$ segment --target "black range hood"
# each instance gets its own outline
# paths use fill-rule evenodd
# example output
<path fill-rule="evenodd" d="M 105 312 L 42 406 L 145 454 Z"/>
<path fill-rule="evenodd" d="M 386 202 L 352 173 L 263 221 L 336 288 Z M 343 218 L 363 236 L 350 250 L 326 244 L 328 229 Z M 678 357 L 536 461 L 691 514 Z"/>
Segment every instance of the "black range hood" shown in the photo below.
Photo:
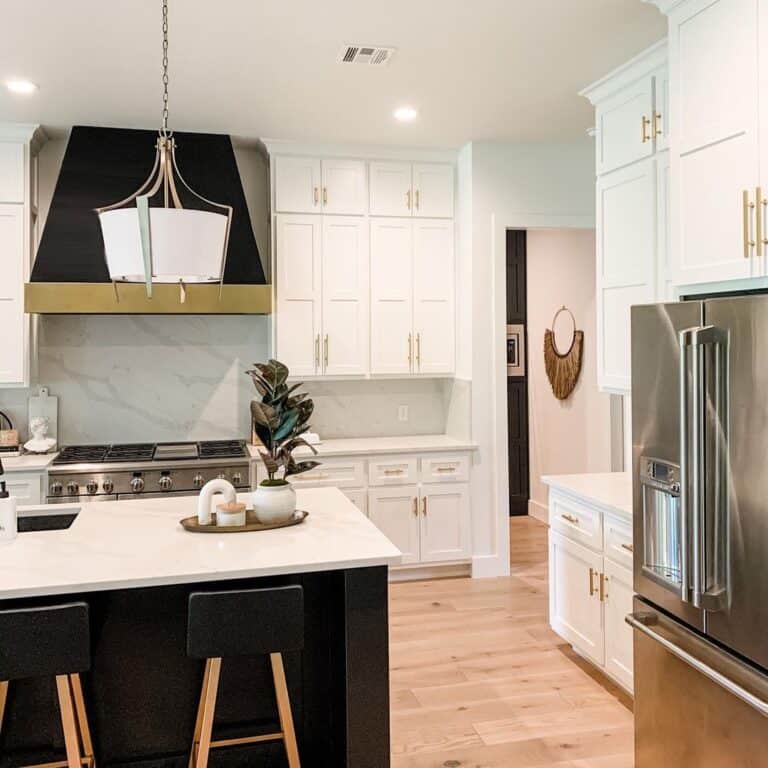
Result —
<path fill-rule="evenodd" d="M 25 311 L 36 313 L 223 314 L 265 314 L 271 310 L 271 290 L 266 281 L 230 137 L 226 135 L 187 133 L 175 133 L 179 165 L 187 183 L 207 198 L 234 207 L 222 289 L 218 284 L 186 285 L 183 303 L 178 285 L 153 284 L 153 298 L 147 298 L 144 284 L 110 283 L 100 225 L 95 209 L 129 197 L 150 175 L 155 155 L 156 131 L 76 126 L 71 131 L 30 279 L 25 288 Z M 180 189 L 181 203 L 196 207 Z"/>

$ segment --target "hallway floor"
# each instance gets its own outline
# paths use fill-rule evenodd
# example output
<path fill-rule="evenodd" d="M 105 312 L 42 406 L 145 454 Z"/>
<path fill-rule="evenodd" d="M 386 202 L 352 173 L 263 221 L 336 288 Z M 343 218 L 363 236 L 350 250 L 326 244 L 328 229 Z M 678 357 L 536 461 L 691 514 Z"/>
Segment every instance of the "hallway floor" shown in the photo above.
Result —
<path fill-rule="evenodd" d="M 578 657 L 549 627 L 547 621 L 547 526 L 530 517 L 510 518 L 512 574 L 509 578 L 475 580 L 457 579 L 392 584 L 390 594 L 392 746 L 392 768 L 631 768 L 633 764 L 633 721 L 630 697 Z"/>

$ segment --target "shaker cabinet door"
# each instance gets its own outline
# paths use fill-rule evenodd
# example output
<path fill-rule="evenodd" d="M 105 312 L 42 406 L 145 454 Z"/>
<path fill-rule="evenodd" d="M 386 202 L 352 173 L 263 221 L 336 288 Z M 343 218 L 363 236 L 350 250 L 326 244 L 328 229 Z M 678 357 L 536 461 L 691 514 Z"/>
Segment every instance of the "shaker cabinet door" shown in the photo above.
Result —
<path fill-rule="evenodd" d="M 469 494 L 468 485 L 445 483 L 422 487 L 420 510 L 421 542 L 421 562 L 432 562 L 466 560 L 471 554 L 470 531 Z"/>
<path fill-rule="evenodd" d="M 447 164 L 427 163 L 413 165 L 413 212 L 414 216 L 441 218 L 452 218 L 454 214 L 454 173 L 453 166 Z"/>
<path fill-rule="evenodd" d="M 276 245 L 278 257 L 276 261 L 275 274 L 277 305 L 276 341 L 277 358 L 286 364 L 294 376 L 312 376 L 321 372 L 321 217 L 306 215 L 278 215 L 276 221 Z"/>
<path fill-rule="evenodd" d="M 370 215 L 375 216 L 410 216 L 413 210 L 412 175 L 412 167 L 410 163 L 387 162 L 370 162 Z"/>
<path fill-rule="evenodd" d="M 327 214 L 344 214 L 359 215 L 366 213 L 366 191 L 365 162 L 356 160 L 336 159 L 322 160 L 322 211 Z"/>
<path fill-rule="evenodd" d="M 321 213 L 321 163 L 319 159 L 298 157 L 289 157 L 277 156 L 274 163 L 275 181 L 275 210 L 279 213 Z"/>
<path fill-rule="evenodd" d="M 0 208 L 0 386 L 25 386 L 28 370 L 28 317 L 24 315 L 23 296 L 25 273 L 24 224 L 24 210 L 22 205 L 14 204 L 2 204 Z"/>
<path fill-rule="evenodd" d="M 420 557 L 419 540 L 420 536 L 418 496 L 418 486 L 414 485 L 370 488 L 368 494 L 368 517 L 403 554 L 402 564 L 417 563 Z"/>
<path fill-rule="evenodd" d="M 624 619 L 633 609 L 633 575 L 631 570 L 620 566 L 605 558 L 604 564 L 603 579 L 605 622 L 605 670 L 631 692 L 633 687 L 633 637 L 631 628 L 627 625 Z"/>

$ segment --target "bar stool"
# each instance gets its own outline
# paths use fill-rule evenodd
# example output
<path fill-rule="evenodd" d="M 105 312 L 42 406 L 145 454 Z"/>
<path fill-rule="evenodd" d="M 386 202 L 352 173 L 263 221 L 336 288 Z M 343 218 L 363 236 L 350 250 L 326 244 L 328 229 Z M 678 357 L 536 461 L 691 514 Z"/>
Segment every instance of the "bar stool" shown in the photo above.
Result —
<path fill-rule="evenodd" d="M 84 702 L 80 673 L 90 669 L 89 607 L 85 602 L 79 602 L 52 606 L 25 608 L 0 611 L 0 725 L 1 729 L 10 682 L 33 677 L 55 677 L 66 752 L 66 760 L 43 764 L 48 768 L 95 768 L 94 752 Z"/>
<path fill-rule="evenodd" d="M 290 768 L 301 768 L 282 656 L 283 652 L 297 650 L 303 647 L 304 623 L 303 590 L 299 585 L 274 588 L 190 593 L 188 607 L 187 656 L 206 660 L 204 676 L 189 764 L 190 768 L 206 768 L 211 748 L 223 747 L 278 740 L 283 741 Z M 213 723 L 222 661 L 224 657 L 251 656 L 269 653 L 281 730 L 280 732 L 233 739 L 212 740 Z"/>

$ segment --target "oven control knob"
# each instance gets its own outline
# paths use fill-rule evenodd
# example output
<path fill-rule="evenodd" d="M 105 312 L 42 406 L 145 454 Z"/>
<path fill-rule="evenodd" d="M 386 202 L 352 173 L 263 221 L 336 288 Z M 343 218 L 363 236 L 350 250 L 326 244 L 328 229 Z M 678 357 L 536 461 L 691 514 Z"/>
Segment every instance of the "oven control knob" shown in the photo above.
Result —
<path fill-rule="evenodd" d="M 237 472 L 232 475 L 232 481 L 234 485 L 238 485 L 242 484 L 242 477 L 241 473 Z"/>
<path fill-rule="evenodd" d="M 98 489 L 98 485 L 96 481 L 92 480 L 87 482 L 86 487 L 87 492 L 92 495 L 96 493 Z"/>
<path fill-rule="evenodd" d="M 227 478 L 226 474 L 222 472 L 217 475 L 218 479 L 226 480 Z"/>
<path fill-rule="evenodd" d="M 79 486 L 75 481 L 70 481 L 67 485 L 67 491 L 69 495 L 77 495 L 79 491 Z"/>
<path fill-rule="evenodd" d="M 63 490 L 63 486 L 61 482 L 57 481 L 53 481 L 50 486 L 50 494 L 55 496 L 61 494 Z"/>
<path fill-rule="evenodd" d="M 106 493 L 110 494 L 112 493 L 114 489 L 114 485 L 112 480 L 110 479 L 106 479 L 103 483 L 103 489 Z"/>
<path fill-rule="evenodd" d="M 201 488 L 204 484 L 205 481 L 203 476 L 199 473 L 194 476 L 192 481 L 195 488 Z"/>
<path fill-rule="evenodd" d="M 160 477 L 159 482 L 160 487 L 163 491 L 167 491 L 171 489 L 173 482 L 170 476 L 165 475 Z"/>
<path fill-rule="evenodd" d="M 670 488 L 671 492 L 675 494 L 679 494 L 681 490 L 681 488 L 680 483 L 676 482 L 675 482 L 671 484 Z"/>
<path fill-rule="evenodd" d="M 145 480 L 141 477 L 133 477 L 130 483 L 131 490 L 135 493 L 138 493 L 144 490 L 145 484 Z"/>

